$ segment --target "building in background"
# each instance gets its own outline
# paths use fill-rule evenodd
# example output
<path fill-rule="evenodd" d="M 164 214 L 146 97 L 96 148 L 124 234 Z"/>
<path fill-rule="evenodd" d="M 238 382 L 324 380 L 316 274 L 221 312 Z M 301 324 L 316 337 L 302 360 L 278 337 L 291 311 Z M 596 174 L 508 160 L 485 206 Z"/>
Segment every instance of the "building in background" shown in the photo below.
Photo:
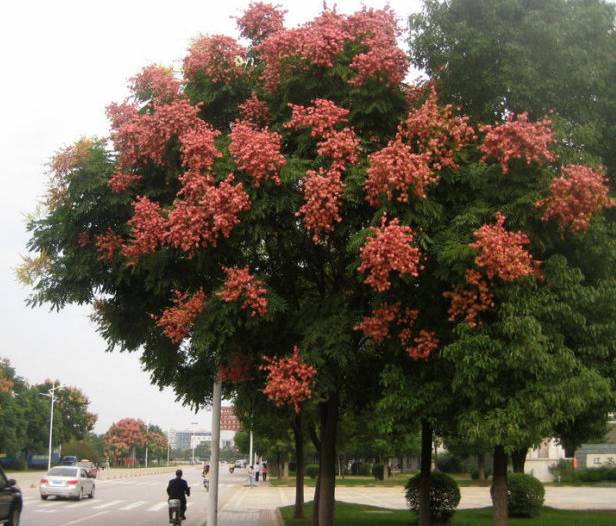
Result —
<path fill-rule="evenodd" d="M 211 442 L 212 438 L 210 431 L 194 429 L 178 430 L 170 429 L 168 435 L 170 447 L 175 450 L 187 450 L 197 446 L 202 443 L 207 442 Z M 220 446 L 223 448 L 231 448 L 235 446 L 234 440 L 236 432 L 240 430 L 240 423 L 238 419 L 235 415 L 233 406 L 223 406 L 221 409 L 221 427 Z"/>
<path fill-rule="evenodd" d="M 235 442 L 234 441 L 236 432 L 240 430 L 240 423 L 238 419 L 235 415 L 233 406 L 223 406 L 221 409 L 221 448 L 231 448 L 235 446 Z"/>

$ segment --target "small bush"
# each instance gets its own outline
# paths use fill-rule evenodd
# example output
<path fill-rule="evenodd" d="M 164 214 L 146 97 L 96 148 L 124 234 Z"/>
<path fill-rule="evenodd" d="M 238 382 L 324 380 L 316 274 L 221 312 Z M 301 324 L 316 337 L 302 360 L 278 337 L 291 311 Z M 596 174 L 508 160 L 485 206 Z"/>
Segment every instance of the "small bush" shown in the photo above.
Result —
<path fill-rule="evenodd" d="M 351 469 L 352 475 L 361 476 L 369 476 L 372 474 L 371 470 L 373 465 L 366 463 L 354 462 Z"/>
<path fill-rule="evenodd" d="M 515 473 L 508 476 L 508 505 L 510 517 L 534 517 L 538 515 L 543 505 L 545 493 L 544 487 L 540 481 L 533 476 L 519 473 Z"/>
<path fill-rule="evenodd" d="M 319 471 L 319 466 L 316 464 L 309 464 L 305 466 L 305 475 L 313 479 L 316 479 L 318 475 Z"/>
<path fill-rule="evenodd" d="M 383 480 L 384 478 L 384 468 L 383 464 L 378 463 L 380 464 L 374 464 L 372 467 L 372 474 L 376 480 Z"/>
<path fill-rule="evenodd" d="M 438 523 L 447 523 L 453 515 L 461 497 L 458 485 L 452 477 L 442 472 L 435 472 L 431 474 L 430 507 L 431 515 L 433 520 Z M 420 474 L 417 474 L 408 481 L 405 487 L 406 491 L 405 496 L 411 511 L 419 512 L 419 496 Z"/>
<path fill-rule="evenodd" d="M 575 482 L 575 471 L 571 461 L 564 459 L 560 459 L 557 463 L 549 467 L 549 471 L 554 478 L 558 482 Z"/>

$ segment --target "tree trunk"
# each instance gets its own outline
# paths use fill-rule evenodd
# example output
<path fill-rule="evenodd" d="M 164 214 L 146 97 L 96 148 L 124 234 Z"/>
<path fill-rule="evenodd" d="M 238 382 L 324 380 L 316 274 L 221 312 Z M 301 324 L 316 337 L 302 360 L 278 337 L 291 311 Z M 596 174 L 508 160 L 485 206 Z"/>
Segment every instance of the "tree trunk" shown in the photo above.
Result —
<path fill-rule="evenodd" d="M 388 457 L 384 457 L 383 466 L 383 480 L 388 480 L 389 478 L 389 459 Z"/>
<path fill-rule="evenodd" d="M 507 467 L 508 459 L 503 446 L 496 446 L 494 450 L 493 469 L 493 473 L 491 493 L 493 504 L 493 526 L 508 526 L 508 509 L 507 486 Z"/>
<path fill-rule="evenodd" d="M 432 522 L 430 506 L 431 475 L 432 453 L 432 428 L 429 422 L 422 420 L 421 445 L 420 476 L 419 493 L 419 517 L 418 526 L 431 526 Z"/>
<path fill-rule="evenodd" d="M 312 522 L 312 526 L 319 526 L 319 503 L 320 481 L 320 476 L 318 473 L 315 485 L 315 490 L 313 502 Z M 320 459 L 321 443 L 318 436 L 314 425 L 310 425 L 308 429 L 311 440 L 319 456 L 319 466 L 320 464 Z"/>
<path fill-rule="evenodd" d="M 477 455 L 478 471 L 478 479 L 481 480 L 486 480 L 485 459 L 485 453 L 482 452 Z"/>
<path fill-rule="evenodd" d="M 282 465 L 282 476 L 283 480 L 288 480 L 289 476 L 289 460 L 285 458 Z"/>
<path fill-rule="evenodd" d="M 525 462 L 528 448 L 523 448 L 525 449 L 521 449 L 513 451 L 511 455 L 513 471 L 515 473 L 524 473 Z"/>
<path fill-rule="evenodd" d="M 336 458 L 336 439 L 338 420 L 338 400 L 337 395 L 333 394 L 326 402 L 320 404 L 321 428 L 321 442 L 319 474 L 318 526 L 334 526 L 335 502 L 335 480 Z"/>
<path fill-rule="evenodd" d="M 295 417 L 292 425 L 294 434 L 295 444 L 296 469 L 295 502 L 293 519 L 304 519 L 304 445 L 302 423 L 302 416 L 299 412 Z"/>

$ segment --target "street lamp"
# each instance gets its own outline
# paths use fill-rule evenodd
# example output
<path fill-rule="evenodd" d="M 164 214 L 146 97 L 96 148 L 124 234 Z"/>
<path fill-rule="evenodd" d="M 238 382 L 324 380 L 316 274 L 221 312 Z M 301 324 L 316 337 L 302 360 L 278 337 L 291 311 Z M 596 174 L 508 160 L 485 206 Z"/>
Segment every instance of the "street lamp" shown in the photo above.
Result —
<path fill-rule="evenodd" d="M 50 422 L 49 429 L 49 433 L 48 456 L 48 472 L 51 468 L 52 443 L 53 427 L 53 422 L 55 399 L 55 391 L 65 388 L 60 385 L 56 386 L 54 383 L 48 393 L 39 393 L 40 395 L 49 397 L 51 400 Z"/>
<path fill-rule="evenodd" d="M 194 466 L 195 460 L 195 447 L 193 438 L 194 432 L 194 426 L 198 424 L 198 422 L 191 422 L 191 429 L 190 440 L 192 451 L 192 460 L 191 462 Z"/>
<path fill-rule="evenodd" d="M 149 433 L 149 420 L 146 424 L 146 438 L 145 457 L 145 468 L 148 468 L 148 453 Z"/>

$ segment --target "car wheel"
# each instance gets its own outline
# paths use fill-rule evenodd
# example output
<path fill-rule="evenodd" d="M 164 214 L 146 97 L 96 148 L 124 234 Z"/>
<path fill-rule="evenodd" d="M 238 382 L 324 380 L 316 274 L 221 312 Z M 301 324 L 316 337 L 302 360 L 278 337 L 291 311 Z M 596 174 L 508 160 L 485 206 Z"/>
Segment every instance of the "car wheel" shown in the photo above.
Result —
<path fill-rule="evenodd" d="M 19 526 L 20 520 L 20 511 L 17 509 L 13 509 L 9 519 L 8 526 Z"/>
<path fill-rule="evenodd" d="M 47 500 L 48 499 L 48 495 L 41 495 L 41 499 L 43 500 Z"/>
<path fill-rule="evenodd" d="M 95 492 L 95 486 L 93 485 L 90 493 L 89 496 L 90 499 L 94 498 Z"/>
<path fill-rule="evenodd" d="M 83 496 L 82 493 L 82 489 L 80 488 L 79 492 L 75 498 L 75 500 L 79 501 L 81 500 Z"/>

